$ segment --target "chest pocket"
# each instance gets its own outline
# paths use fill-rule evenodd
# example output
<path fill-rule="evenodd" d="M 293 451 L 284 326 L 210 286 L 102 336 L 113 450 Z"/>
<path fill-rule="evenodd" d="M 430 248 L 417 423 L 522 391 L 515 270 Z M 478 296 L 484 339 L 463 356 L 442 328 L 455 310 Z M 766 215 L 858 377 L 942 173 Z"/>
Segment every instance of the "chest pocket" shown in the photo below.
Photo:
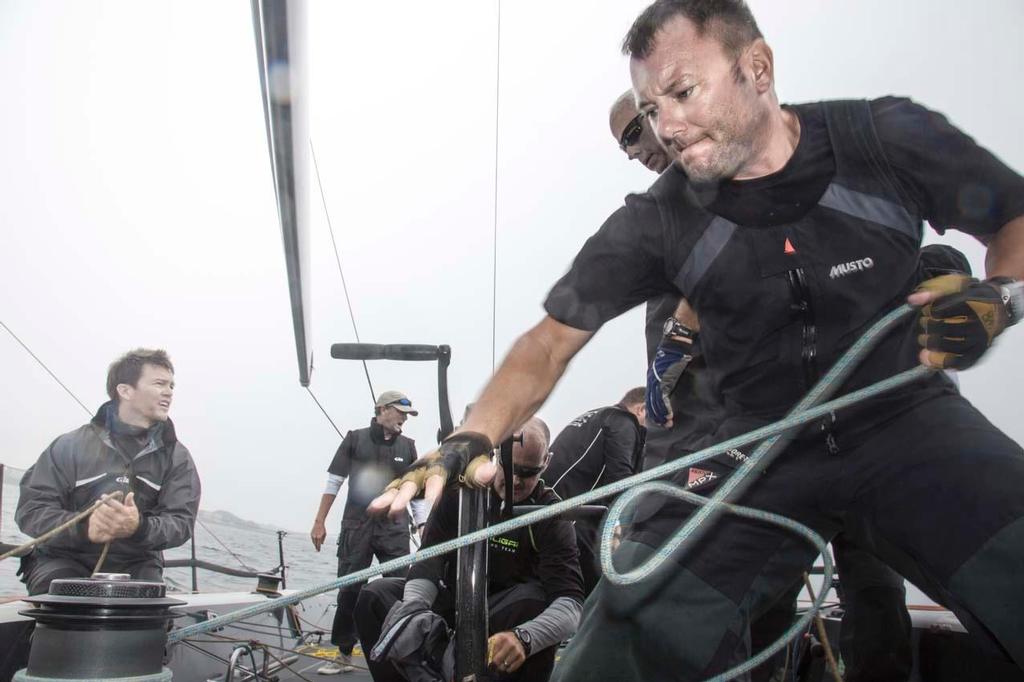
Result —
<path fill-rule="evenodd" d="M 162 476 L 155 472 L 148 472 L 133 474 L 133 481 L 131 487 L 135 494 L 136 506 L 143 510 L 149 510 L 156 506 L 161 491 L 163 486 L 163 480 Z"/>
<path fill-rule="evenodd" d="M 919 241 L 914 236 L 871 221 L 837 212 L 826 206 L 819 206 L 811 214 L 815 221 L 813 225 L 800 225 L 799 234 L 816 256 L 805 268 L 820 336 L 818 340 L 824 370 L 881 315 L 899 305 L 913 286 Z"/>
<path fill-rule="evenodd" d="M 782 330 L 793 321 L 793 314 L 784 272 L 792 267 L 792 261 L 767 257 L 776 244 L 781 255 L 784 240 L 775 229 L 738 228 L 714 264 L 710 266 L 695 292 L 694 299 L 701 322 L 702 345 L 706 353 L 709 366 L 720 368 L 743 368 L 779 360 Z"/>

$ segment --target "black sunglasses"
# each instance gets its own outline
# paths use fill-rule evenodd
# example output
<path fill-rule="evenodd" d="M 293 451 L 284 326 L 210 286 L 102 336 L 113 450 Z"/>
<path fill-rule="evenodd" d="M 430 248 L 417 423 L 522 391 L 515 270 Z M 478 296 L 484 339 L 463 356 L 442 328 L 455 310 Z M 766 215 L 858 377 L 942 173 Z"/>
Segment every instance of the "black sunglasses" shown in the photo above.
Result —
<path fill-rule="evenodd" d="M 544 466 L 530 467 L 515 465 L 513 467 L 513 475 L 521 479 L 525 479 L 532 478 L 540 474 L 544 470 Z"/>
<path fill-rule="evenodd" d="M 641 136 L 643 129 L 643 113 L 638 113 L 635 117 L 631 119 L 625 128 L 619 140 L 619 146 L 622 151 L 626 151 L 627 147 L 637 144 Z"/>
<path fill-rule="evenodd" d="M 408 407 L 411 407 L 412 405 L 410 400 L 406 398 L 402 398 L 402 399 L 394 401 L 388 404 L 394 405 L 392 404 L 397 404 Z"/>

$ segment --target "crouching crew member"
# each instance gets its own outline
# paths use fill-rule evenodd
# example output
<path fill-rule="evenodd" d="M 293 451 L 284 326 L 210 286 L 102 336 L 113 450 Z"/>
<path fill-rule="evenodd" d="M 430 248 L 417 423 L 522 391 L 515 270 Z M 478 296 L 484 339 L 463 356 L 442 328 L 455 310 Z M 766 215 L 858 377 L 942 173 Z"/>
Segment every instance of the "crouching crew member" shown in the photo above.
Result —
<path fill-rule="evenodd" d="M 542 682 L 549 678 L 559 643 L 576 632 L 584 594 L 572 524 L 562 520 L 547 520 L 490 539 L 488 553 L 489 665 L 503 680 Z M 371 676 L 378 682 L 407 679 L 423 666 L 432 665 L 439 671 L 445 645 L 438 650 L 437 638 L 424 636 L 428 628 L 409 627 L 402 631 L 403 640 L 390 643 L 380 661 L 373 661 L 369 648 L 405 616 L 419 614 L 454 624 L 456 572 L 456 553 L 451 553 L 412 565 L 406 580 L 390 578 L 369 582 L 362 590 L 356 608 L 356 624 L 361 641 L 366 645 Z M 558 499 L 539 479 L 547 464 L 548 430 L 542 421 L 533 418 L 523 429 L 523 445 L 516 444 L 513 453 L 513 493 L 515 504 L 531 505 L 552 503 Z M 429 518 L 424 532 L 423 547 L 429 547 L 452 539 L 458 535 L 458 491 L 454 485 L 444 492 Z M 490 523 L 499 521 L 505 481 L 500 471 L 491 485 L 489 505 Z M 419 636 L 423 641 L 409 642 Z"/>

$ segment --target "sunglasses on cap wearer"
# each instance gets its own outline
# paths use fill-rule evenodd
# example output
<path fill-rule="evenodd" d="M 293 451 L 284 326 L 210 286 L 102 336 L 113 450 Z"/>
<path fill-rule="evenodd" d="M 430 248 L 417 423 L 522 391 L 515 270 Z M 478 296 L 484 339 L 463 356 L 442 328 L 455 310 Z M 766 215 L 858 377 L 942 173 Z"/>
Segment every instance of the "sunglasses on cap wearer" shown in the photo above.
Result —
<path fill-rule="evenodd" d="M 521 479 L 527 479 L 532 478 L 540 474 L 544 470 L 544 466 L 530 467 L 517 465 L 513 465 L 513 475 Z"/>
<path fill-rule="evenodd" d="M 403 398 L 387 404 L 391 405 L 398 404 L 407 407 L 411 407 L 412 405 L 411 401 L 407 398 Z"/>
<path fill-rule="evenodd" d="M 619 139 L 619 146 L 622 151 L 626 151 L 627 147 L 634 146 L 639 142 L 643 129 L 643 113 L 638 113 L 635 117 L 630 120 Z"/>

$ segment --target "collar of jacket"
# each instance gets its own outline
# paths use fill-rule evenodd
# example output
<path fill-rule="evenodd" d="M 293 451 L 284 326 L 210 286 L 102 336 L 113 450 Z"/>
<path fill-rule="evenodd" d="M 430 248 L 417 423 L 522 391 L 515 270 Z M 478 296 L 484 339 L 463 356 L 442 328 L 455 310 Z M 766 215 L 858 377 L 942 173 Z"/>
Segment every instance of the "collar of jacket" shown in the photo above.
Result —
<path fill-rule="evenodd" d="M 637 428 L 645 432 L 646 432 L 646 426 L 640 423 L 636 416 L 629 410 L 625 406 L 620 403 L 609 407 L 623 413 L 635 424 Z"/>
<path fill-rule="evenodd" d="M 383 428 L 377 421 L 374 416 L 371 420 L 369 428 L 372 441 L 376 444 L 390 446 L 399 440 L 401 434 L 396 434 L 389 439 L 385 439 L 385 433 Z"/>
<path fill-rule="evenodd" d="M 159 422 L 150 427 L 149 432 L 151 442 L 155 436 L 158 440 L 158 445 L 165 445 L 172 448 L 177 442 L 175 427 L 169 418 L 166 422 Z M 110 426 L 110 420 L 113 414 L 109 411 L 117 409 L 117 401 L 111 400 L 101 405 L 91 420 L 92 424 L 100 428 L 109 437 L 111 431 Z"/>

